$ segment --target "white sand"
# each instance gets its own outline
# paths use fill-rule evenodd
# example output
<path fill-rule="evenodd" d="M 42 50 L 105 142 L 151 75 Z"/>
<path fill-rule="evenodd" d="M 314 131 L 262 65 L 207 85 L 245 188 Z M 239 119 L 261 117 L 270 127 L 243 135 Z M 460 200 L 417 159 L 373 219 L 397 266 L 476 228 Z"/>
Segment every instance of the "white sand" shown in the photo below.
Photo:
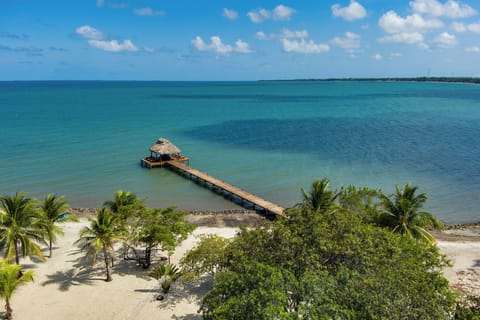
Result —
<path fill-rule="evenodd" d="M 93 270 L 90 263 L 83 259 L 84 254 L 72 243 L 78 238 L 79 231 L 86 223 L 84 219 L 79 223 L 66 223 L 64 228 L 65 236 L 60 239 L 53 253 L 53 257 L 45 262 L 32 263 L 27 259 L 22 262 L 26 268 L 33 268 L 36 274 L 34 283 L 29 283 L 19 289 L 14 296 L 12 303 L 15 319 L 47 319 L 51 320 L 60 319 L 126 319 L 201 319 L 201 315 L 197 313 L 200 305 L 200 299 L 210 288 L 206 285 L 190 285 L 185 288 L 180 284 L 175 286 L 164 301 L 156 301 L 155 297 L 159 294 L 159 286 L 157 281 L 148 277 L 148 271 L 136 266 L 135 261 L 125 261 L 119 258 L 116 262 L 112 275 L 113 282 L 104 282 L 105 274 L 101 260 Z M 238 228 L 212 228 L 200 227 L 177 249 L 171 259 L 171 263 L 177 263 L 186 251 L 194 246 L 198 239 L 197 235 L 213 233 L 226 237 L 232 237 L 237 233 Z"/>
<path fill-rule="evenodd" d="M 56 246 L 52 258 L 47 258 L 46 262 L 31 262 L 27 259 L 22 261 L 26 268 L 32 268 L 36 273 L 35 282 L 27 284 L 19 289 L 14 296 L 12 303 L 15 319 L 70 319 L 189 319 L 201 319 L 201 315 L 197 313 L 201 298 L 209 289 L 209 284 L 184 286 L 176 285 L 164 301 L 156 301 L 155 297 L 159 294 L 157 281 L 149 278 L 147 271 L 135 265 L 135 261 L 125 261 L 118 258 L 112 274 L 114 280 L 108 283 L 104 281 L 105 275 L 102 264 L 98 263 L 96 268 L 92 269 L 89 262 L 83 259 L 83 254 L 73 243 L 78 237 L 79 230 L 87 223 L 83 218 L 80 223 L 67 223 L 64 227 L 65 235 Z M 460 242 L 440 241 L 437 246 L 454 261 L 454 266 L 445 271 L 446 277 L 458 287 L 473 289 L 480 293 L 480 242 Z M 239 228 L 225 227 L 221 228 L 199 227 L 174 253 L 171 262 L 176 264 L 186 251 L 194 246 L 198 239 L 197 235 L 212 233 L 232 238 Z"/>
<path fill-rule="evenodd" d="M 439 241 L 437 244 L 441 252 L 450 258 L 453 263 L 453 266 L 444 270 L 444 275 L 456 289 L 463 291 L 480 295 L 480 242 L 468 241 Z"/>

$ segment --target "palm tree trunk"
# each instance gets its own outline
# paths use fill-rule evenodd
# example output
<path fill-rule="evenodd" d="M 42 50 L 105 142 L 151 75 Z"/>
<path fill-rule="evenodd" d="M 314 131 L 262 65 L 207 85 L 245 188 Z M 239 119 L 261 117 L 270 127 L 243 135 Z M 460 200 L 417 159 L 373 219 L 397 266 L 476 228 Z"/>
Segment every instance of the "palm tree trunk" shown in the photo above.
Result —
<path fill-rule="evenodd" d="M 49 258 L 53 257 L 52 256 L 52 239 L 53 238 L 49 237 Z"/>
<path fill-rule="evenodd" d="M 19 265 L 19 261 L 18 246 L 17 239 L 14 240 L 15 257 L 16 264 Z"/>
<path fill-rule="evenodd" d="M 104 258 L 106 269 L 106 281 L 108 282 L 112 281 L 112 278 L 110 274 L 109 264 L 108 257 L 107 249 L 105 245 L 103 246 Z"/>
<path fill-rule="evenodd" d="M 6 319 L 12 319 L 12 315 L 13 311 L 10 305 L 10 303 L 9 299 L 6 298 L 6 306 L 5 304 L 6 312 Z"/>

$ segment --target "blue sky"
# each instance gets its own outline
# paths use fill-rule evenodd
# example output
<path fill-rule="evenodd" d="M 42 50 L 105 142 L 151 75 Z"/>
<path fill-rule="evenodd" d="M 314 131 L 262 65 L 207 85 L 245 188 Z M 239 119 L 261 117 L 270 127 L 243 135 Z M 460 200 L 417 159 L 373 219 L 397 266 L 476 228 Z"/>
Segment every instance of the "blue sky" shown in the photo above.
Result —
<path fill-rule="evenodd" d="M 0 80 L 241 80 L 311 78 L 350 77 L 458 76 L 480 76 L 480 0 L 417 0 L 403 1 L 381 0 L 256 1 L 180 0 L 175 1 L 137 0 L 0 0 Z"/>

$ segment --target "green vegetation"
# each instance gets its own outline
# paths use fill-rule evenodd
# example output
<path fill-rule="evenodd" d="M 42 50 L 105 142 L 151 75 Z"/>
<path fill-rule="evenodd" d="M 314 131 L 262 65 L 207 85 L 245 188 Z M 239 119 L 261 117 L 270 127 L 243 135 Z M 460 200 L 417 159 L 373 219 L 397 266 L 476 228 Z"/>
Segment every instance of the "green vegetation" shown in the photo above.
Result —
<path fill-rule="evenodd" d="M 381 81 L 388 82 L 437 82 L 460 83 L 465 83 L 480 84 L 480 78 L 466 77 L 406 77 L 402 78 L 388 77 L 386 78 L 338 78 L 316 79 L 304 79 L 282 80 L 262 80 L 260 81 L 273 82 L 283 81 L 302 82 L 320 82 L 345 81 L 343 82 L 350 81 L 359 82 L 363 81 L 370 82 L 374 81 L 375 82 Z"/>
<path fill-rule="evenodd" d="M 172 255 L 175 249 L 196 227 L 185 221 L 186 212 L 177 211 L 172 207 L 164 209 L 152 209 L 143 211 L 135 223 L 136 228 L 135 235 L 135 241 L 144 247 L 144 267 L 147 268 L 151 265 L 152 251 L 158 248 L 167 252 L 169 257 Z"/>
<path fill-rule="evenodd" d="M 328 179 L 314 182 L 310 193 L 303 192 L 303 202 L 287 211 L 288 218 L 278 220 L 267 226 L 250 230 L 245 229 L 226 247 L 219 271 L 215 274 L 213 289 L 205 296 L 200 310 L 205 319 L 419 319 L 449 319 L 454 314 L 455 297 L 442 273 L 448 262 L 439 252 L 436 246 L 426 245 L 424 236 L 415 237 L 416 233 L 406 234 L 392 232 L 391 225 L 382 227 L 388 197 L 383 196 L 377 191 L 368 189 L 344 188 L 338 192 L 329 190 Z M 426 199 L 421 195 L 409 197 L 418 200 L 410 209 L 420 209 Z M 402 196 L 414 196 L 417 188 L 407 185 Z"/>
<path fill-rule="evenodd" d="M 12 312 L 13 312 L 10 302 L 13 294 L 18 287 L 23 284 L 27 282 L 33 282 L 34 272 L 32 271 L 21 272 L 21 266 L 17 264 L 13 265 L 9 264 L 6 260 L 0 261 L 0 297 L 5 299 L 6 318 L 11 320 L 13 316 Z"/>
<path fill-rule="evenodd" d="M 181 260 L 180 262 L 183 272 L 183 277 L 187 279 L 199 279 L 202 275 L 207 274 L 214 276 L 216 272 L 220 270 L 225 258 L 225 254 L 227 246 L 230 242 L 229 240 L 217 235 L 207 235 L 201 237 L 200 241 L 196 246 L 196 247 L 188 251 Z"/>
<path fill-rule="evenodd" d="M 69 215 L 65 213 L 69 207 L 67 200 L 63 196 L 59 196 L 55 194 L 48 194 L 41 205 L 41 210 L 44 216 L 43 218 L 44 222 L 41 226 L 46 230 L 49 249 L 49 257 L 52 258 L 52 246 L 57 240 L 57 236 L 62 236 L 63 232 L 61 228 L 56 224 L 60 223 L 71 222 L 76 222 L 79 220 L 73 215 Z"/>
<path fill-rule="evenodd" d="M 97 256 L 101 253 L 104 259 L 106 274 L 106 281 L 112 281 L 111 272 L 115 254 L 114 245 L 118 242 L 123 242 L 123 256 L 125 260 L 134 260 L 145 268 L 149 268 L 152 263 L 153 251 L 159 249 L 167 252 L 169 256 L 174 253 L 175 248 L 196 228 L 185 220 L 185 212 L 177 211 L 172 207 L 164 209 L 150 209 L 132 193 L 119 190 L 114 196 L 113 200 L 106 201 L 103 208 L 98 209 L 96 219 L 90 219 L 90 225 L 81 230 L 80 237 L 76 242 L 88 250 L 86 255 L 92 259 L 92 264 L 95 264 Z M 133 252 L 133 257 L 129 256 L 129 252 Z"/>
<path fill-rule="evenodd" d="M 434 238 L 424 227 L 435 228 L 441 228 L 442 224 L 433 214 L 424 211 L 420 211 L 429 197 L 424 193 L 416 194 L 418 187 L 406 184 L 403 189 L 396 187 L 396 193 L 393 200 L 386 196 L 382 195 L 384 210 L 381 219 L 382 224 L 401 234 L 410 236 L 415 238 L 422 239 L 431 244 L 435 242 Z"/>
<path fill-rule="evenodd" d="M 101 208 L 97 213 L 96 219 L 89 218 L 90 225 L 83 228 L 80 232 L 80 238 L 75 242 L 82 245 L 82 249 L 87 249 L 86 255 L 92 259 L 92 265 L 95 264 L 98 253 L 102 251 L 104 259 L 106 272 L 106 282 L 112 281 L 109 264 L 110 260 L 113 267 L 114 252 L 113 243 L 120 238 L 120 231 L 118 223 L 118 216 L 114 215 L 112 212 L 105 208 Z"/>
<path fill-rule="evenodd" d="M 44 261 L 44 256 L 39 245 L 48 245 L 50 256 L 52 256 L 52 244 L 56 242 L 58 236 L 63 235 L 63 230 L 56 224 L 71 221 L 77 221 L 77 217 L 64 213 L 69 208 L 68 203 L 64 197 L 50 194 L 46 196 L 42 203 L 34 199 L 29 198 L 23 193 L 17 193 L 13 196 L 3 195 L 0 199 L 4 212 L 0 212 L 0 248 L 4 250 L 6 259 L 15 259 L 16 264 L 19 264 L 20 256 L 35 256 Z"/>
<path fill-rule="evenodd" d="M 159 281 L 161 289 L 164 294 L 168 294 L 170 290 L 172 283 L 176 282 L 181 275 L 182 275 L 180 271 L 177 266 L 170 264 L 160 264 L 154 268 L 150 273 L 150 277 L 151 277 Z"/>
<path fill-rule="evenodd" d="M 307 193 L 303 188 L 301 189 L 303 201 L 298 204 L 297 207 L 322 214 L 327 212 L 329 210 L 333 209 L 333 205 L 338 195 L 338 193 L 329 190 L 330 183 L 328 179 L 320 179 L 312 183 L 311 190 Z"/>
<path fill-rule="evenodd" d="M 114 196 L 113 200 L 108 200 L 104 203 L 104 207 L 107 207 L 112 212 L 116 214 L 120 215 L 121 218 L 125 220 L 135 215 L 141 210 L 145 208 L 143 201 L 139 200 L 135 194 L 130 192 L 122 191 L 124 190 L 119 190 Z"/>
<path fill-rule="evenodd" d="M 38 244 L 45 244 L 46 233 L 44 228 L 45 224 L 40 213 L 35 206 L 35 202 L 31 199 L 26 197 L 25 193 L 17 193 L 12 196 L 4 196 L 0 198 L 0 201 L 3 207 L 4 213 L 0 215 L 0 244 L 4 251 L 6 259 L 15 258 L 15 263 L 19 265 L 20 255 L 24 257 L 32 255 L 44 260 L 44 257 Z"/>
<path fill-rule="evenodd" d="M 480 320 L 480 296 L 467 295 L 459 298 L 456 307 L 454 319 L 463 320 Z"/>

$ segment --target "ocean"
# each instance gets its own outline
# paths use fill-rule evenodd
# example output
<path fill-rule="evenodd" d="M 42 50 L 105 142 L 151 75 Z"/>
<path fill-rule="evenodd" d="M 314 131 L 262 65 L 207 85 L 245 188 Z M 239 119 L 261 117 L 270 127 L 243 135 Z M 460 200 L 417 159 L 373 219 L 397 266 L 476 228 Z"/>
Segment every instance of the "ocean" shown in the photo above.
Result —
<path fill-rule="evenodd" d="M 22 191 L 33 197 L 41 198 L 48 193 L 57 193 L 66 196 L 72 207 L 98 207 L 118 190 L 133 191 L 149 205 L 157 207 L 177 206 L 181 209 L 217 210 L 239 208 L 227 200 L 165 169 L 144 169 L 139 165 L 140 158 L 149 155 L 149 148 L 160 136 L 169 139 L 189 157 L 191 166 L 288 208 L 300 200 L 300 188 L 308 189 L 314 180 L 324 177 L 331 179 L 332 188 L 353 185 L 381 189 L 385 194 L 393 193 L 396 186 L 411 182 L 430 196 L 426 209 L 449 224 L 480 221 L 480 86 L 455 83 L 375 82 L 109 82 L 47 81 L 43 82 L 0 82 L 0 194 L 11 194 Z"/>

